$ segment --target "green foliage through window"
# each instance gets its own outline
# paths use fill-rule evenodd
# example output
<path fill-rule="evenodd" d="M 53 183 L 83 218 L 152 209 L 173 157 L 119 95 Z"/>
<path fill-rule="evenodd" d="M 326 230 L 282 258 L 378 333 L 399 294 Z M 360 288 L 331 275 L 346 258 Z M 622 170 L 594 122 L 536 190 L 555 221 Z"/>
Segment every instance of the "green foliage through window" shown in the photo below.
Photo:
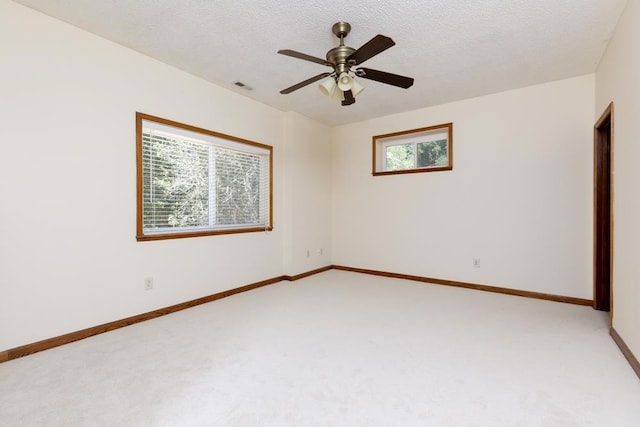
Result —
<path fill-rule="evenodd" d="M 162 136 L 143 133 L 144 174 L 143 195 L 144 204 L 143 213 L 144 230 L 182 227 L 195 227 L 208 225 L 209 217 L 209 168 L 208 170 L 210 148 L 203 144 L 199 144 Z"/>
<path fill-rule="evenodd" d="M 439 140 L 420 143 L 417 144 L 417 160 L 416 167 L 420 168 L 425 167 L 431 167 L 446 166 L 448 162 L 447 144 L 447 140 Z"/>
<path fill-rule="evenodd" d="M 385 148 L 386 171 L 395 171 L 419 168 L 424 168 L 444 166 L 448 165 L 447 148 L 447 142 L 444 138 L 443 140 L 416 143 L 412 143 L 393 145 L 387 145 Z"/>
<path fill-rule="evenodd" d="M 403 144 L 401 145 L 392 145 L 386 147 L 386 170 L 392 171 L 410 169 L 415 167 L 414 144 Z"/>

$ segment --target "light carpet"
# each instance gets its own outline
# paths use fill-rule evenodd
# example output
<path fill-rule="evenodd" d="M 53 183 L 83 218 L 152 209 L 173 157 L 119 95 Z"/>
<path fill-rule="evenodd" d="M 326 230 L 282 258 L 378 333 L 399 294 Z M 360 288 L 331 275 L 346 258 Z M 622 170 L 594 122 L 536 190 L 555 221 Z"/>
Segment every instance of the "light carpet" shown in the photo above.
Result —
<path fill-rule="evenodd" d="M 283 282 L 19 359 L 0 364 L 0 426 L 490 426 L 640 426 L 640 382 L 608 334 L 608 314 L 579 306 L 332 270 L 293 283 Z"/>

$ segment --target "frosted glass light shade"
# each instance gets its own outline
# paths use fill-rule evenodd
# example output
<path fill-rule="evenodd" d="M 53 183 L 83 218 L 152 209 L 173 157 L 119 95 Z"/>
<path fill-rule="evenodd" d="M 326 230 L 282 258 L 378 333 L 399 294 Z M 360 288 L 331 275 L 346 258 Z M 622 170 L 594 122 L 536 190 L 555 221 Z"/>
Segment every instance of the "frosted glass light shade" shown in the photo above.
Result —
<path fill-rule="evenodd" d="M 336 83 L 333 77 L 329 76 L 321 80 L 319 84 L 319 88 L 322 93 L 326 96 L 330 96 L 329 97 L 333 95 L 336 89 Z"/>
<path fill-rule="evenodd" d="M 352 80 L 351 89 L 353 96 L 355 97 L 361 92 L 364 90 L 364 86 L 361 85 L 354 77 Z"/>
<path fill-rule="evenodd" d="M 345 91 L 352 89 L 353 79 L 348 73 L 345 72 L 340 74 L 337 85 L 340 90 Z"/>

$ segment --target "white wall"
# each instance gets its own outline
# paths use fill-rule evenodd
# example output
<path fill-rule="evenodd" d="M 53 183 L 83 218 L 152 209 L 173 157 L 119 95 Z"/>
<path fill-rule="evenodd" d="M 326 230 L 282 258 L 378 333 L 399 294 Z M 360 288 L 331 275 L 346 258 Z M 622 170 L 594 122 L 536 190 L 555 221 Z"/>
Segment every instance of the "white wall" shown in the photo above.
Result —
<path fill-rule="evenodd" d="M 0 253 L 0 351 L 283 274 L 283 192 L 282 147 L 284 115 L 278 111 L 7 0 L 0 0 L 0 145 Z M 135 111 L 144 112 L 274 146 L 275 194 L 274 232 L 219 236 L 136 243 Z M 155 290 L 143 291 L 143 277 L 155 277 Z"/>
<path fill-rule="evenodd" d="M 613 303 L 614 307 L 613 326 L 622 337 L 636 356 L 640 358 L 640 264 L 637 259 L 640 252 L 640 169 L 637 162 L 640 157 L 640 53 L 640 1 L 630 0 L 620 20 L 596 74 L 596 107 L 593 122 L 597 119 L 610 102 L 614 102 L 614 180 L 613 184 L 614 202 L 614 254 L 613 277 Z"/>
<path fill-rule="evenodd" d="M 294 275 L 331 265 L 331 159 L 330 128 L 307 118 L 294 112 L 290 112 L 285 114 L 284 163 L 284 221 L 286 225 L 285 236 L 284 273 L 290 275 Z"/>
<path fill-rule="evenodd" d="M 594 75 L 579 77 L 405 113 L 336 128 L 333 146 L 333 260 L 335 264 L 592 299 L 592 130 L 594 111 Z M 372 136 L 439 124 L 453 121 L 454 171 L 373 177 L 371 173 Z M 481 268 L 472 267 L 473 258 L 480 258 Z"/>

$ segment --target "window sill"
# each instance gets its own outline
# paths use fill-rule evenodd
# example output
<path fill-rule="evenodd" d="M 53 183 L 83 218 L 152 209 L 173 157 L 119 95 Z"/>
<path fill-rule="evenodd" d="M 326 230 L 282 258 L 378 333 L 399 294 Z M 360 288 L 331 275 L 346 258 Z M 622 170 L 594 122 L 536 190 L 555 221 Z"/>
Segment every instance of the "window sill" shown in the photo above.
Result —
<path fill-rule="evenodd" d="M 393 171 L 389 171 L 373 172 L 372 175 L 375 176 L 398 175 L 402 174 L 421 173 L 430 172 L 449 171 L 454 168 L 451 166 L 447 166 L 443 167 L 428 168 L 420 169 L 412 169 Z"/>
<path fill-rule="evenodd" d="M 150 241 L 174 239 L 209 236 L 231 234 L 235 234 L 257 232 L 263 232 L 272 231 L 273 227 L 245 228 L 221 230 L 211 230 L 194 232 L 176 233 L 141 235 L 136 236 L 136 241 Z"/>

